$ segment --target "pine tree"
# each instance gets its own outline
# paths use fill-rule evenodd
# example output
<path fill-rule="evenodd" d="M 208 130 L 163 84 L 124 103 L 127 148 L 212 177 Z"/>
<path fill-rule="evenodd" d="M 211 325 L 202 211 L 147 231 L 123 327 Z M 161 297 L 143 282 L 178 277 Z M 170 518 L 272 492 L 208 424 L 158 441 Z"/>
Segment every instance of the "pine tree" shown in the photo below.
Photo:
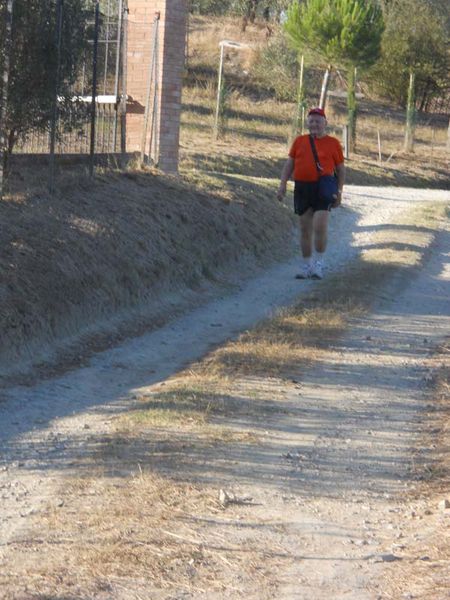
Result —
<path fill-rule="evenodd" d="M 333 66 L 341 66 L 347 68 L 349 73 L 349 87 L 348 102 L 350 137 L 354 143 L 356 135 L 355 68 L 371 66 L 377 59 L 380 53 L 381 39 L 384 26 L 382 13 L 380 7 L 370 0 L 307 0 L 303 3 L 293 2 L 289 8 L 285 31 L 298 51 L 307 48 L 315 52 L 328 67 L 328 74 Z M 327 90 L 325 85 L 320 102 L 324 108 Z"/>

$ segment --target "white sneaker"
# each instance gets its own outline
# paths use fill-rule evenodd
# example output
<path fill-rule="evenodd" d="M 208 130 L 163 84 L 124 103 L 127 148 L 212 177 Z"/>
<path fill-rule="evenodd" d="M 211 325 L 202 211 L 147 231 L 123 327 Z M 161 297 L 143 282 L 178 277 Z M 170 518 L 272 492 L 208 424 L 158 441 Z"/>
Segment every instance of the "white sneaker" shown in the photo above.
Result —
<path fill-rule="evenodd" d="M 323 278 L 323 264 L 322 260 L 319 259 L 315 261 L 313 266 L 311 270 L 311 278 L 313 279 L 317 279 L 319 280 Z"/>
<path fill-rule="evenodd" d="M 300 270 L 298 274 L 296 274 L 295 278 L 298 279 L 307 279 L 311 277 L 311 265 L 308 263 L 303 263 L 300 268 Z"/>

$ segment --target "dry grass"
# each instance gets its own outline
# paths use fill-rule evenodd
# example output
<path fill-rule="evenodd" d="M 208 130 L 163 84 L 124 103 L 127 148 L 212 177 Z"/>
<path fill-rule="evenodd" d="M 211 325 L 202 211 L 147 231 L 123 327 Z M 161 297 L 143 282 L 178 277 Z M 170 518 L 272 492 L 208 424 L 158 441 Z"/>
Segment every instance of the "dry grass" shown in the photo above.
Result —
<path fill-rule="evenodd" d="M 195 69 L 200 67 L 217 69 L 220 51 L 219 42 L 223 40 L 233 40 L 249 47 L 238 52 L 227 47 L 225 58 L 226 63 L 245 69 L 251 66 L 254 52 L 266 43 L 266 29 L 264 25 L 257 22 L 248 26 L 244 34 L 241 30 L 241 21 L 233 17 L 221 17 L 191 16 L 189 24 L 189 66 Z"/>
<path fill-rule="evenodd" d="M 259 585 L 264 578 L 264 570 L 260 573 L 257 567 L 260 557 L 248 542 L 240 547 L 230 543 L 219 532 L 223 509 L 217 498 L 217 491 L 188 484 L 176 484 L 141 469 L 136 463 L 134 475 L 122 477 L 109 477 L 95 472 L 92 478 L 65 481 L 64 506 L 51 506 L 39 520 L 40 535 L 17 540 L 11 549 L 15 575 L 8 574 L 8 565 L 0 576 L 3 599 L 56 598 L 170 598 L 177 592 L 195 593 L 207 589 L 211 594 L 224 592 L 224 576 L 240 573 L 240 577 L 235 576 L 237 583 L 250 579 Z M 216 527 L 207 525 L 217 519 Z M 29 550 L 36 548 L 39 557 Z"/>
<path fill-rule="evenodd" d="M 195 16 L 191 21 L 189 74 L 183 94 L 184 111 L 182 117 L 182 169 L 201 168 L 207 170 L 278 177 L 292 134 L 292 122 L 295 112 L 294 104 L 287 102 L 279 102 L 268 97 L 267 90 L 258 88 L 251 76 L 253 60 L 257 60 L 258 51 L 268 43 L 262 26 L 250 27 L 245 34 L 241 33 L 239 20 L 225 19 L 220 21 Z M 358 147 L 348 163 L 348 182 L 363 185 L 390 185 L 420 187 L 448 188 L 450 184 L 448 173 L 449 164 L 446 143 L 448 120 L 445 115 L 426 115 L 417 119 L 415 152 L 407 155 L 403 151 L 405 113 L 401 110 L 366 97 L 360 101 L 358 123 Z M 218 143 L 211 138 L 216 94 L 216 73 L 218 66 L 218 42 L 223 39 L 231 39 L 250 44 L 254 51 L 229 52 L 225 64 L 225 72 L 231 91 L 225 137 Z M 339 137 L 347 118 L 344 99 L 330 97 L 327 107 L 330 132 Z M 320 88 L 308 100 L 310 104 L 316 104 Z M 381 140 L 381 163 L 378 156 L 378 132 Z"/>
<path fill-rule="evenodd" d="M 184 89 L 183 96 L 184 110 L 182 114 L 181 153 L 181 166 L 183 170 L 197 169 L 278 178 L 289 147 L 294 106 L 290 103 L 266 99 L 261 103 L 237 89 L 231 94 L 229 114 L 225 136 L 216 142 L 212 135 L 215 95 L 214 87 L 210 85 Z M 391 108 L 378 105 L 378 109 L 394 115 L 391 120 L 385 119 L 381 130 L 377 121 L 378 117 L 372 117 L 369 109 L 363 112 L 358 123 L 359 141 L 356 153 L 352 154 L 348 163 L 348 183 L 359 185 L 382 185 L 449 189 L 450 184 L 448 173 L 448 154 L 446 150 L 446 120 L 437 117 L 433 128 L 425 124 L 417 127 L 419 141 L 413 154 L 403 153 L 404 120 L 400 111 L 392 112 Z M 346 119 L 342 102 L 334 100 L 328 107 L 329 132 L 339 138 Z M 378 129 L 382 140 L 382 163 L 378 159 Z"/>
<path fill-rule="evenodd" d="M 196 428 L 207 424 L 209 415 L 211 411 L 219 413 L 225 409 L 227 389 L 227 381 L 223 378 L 208 376 L 198 376 L 195 372 L 191 372 L 189 379 L 173 377 L 168 387 L 166 383 L 157 386 L 150 391 L 142 390 L 137 394 L 138 408 L 130 412 L 125 418 L 125 423 L 133 427 L 165 427 L 172 426 L 185 429 L 191 427 Z M 212 390 L 221 389 L 222 395 L 213 394 Z"/>

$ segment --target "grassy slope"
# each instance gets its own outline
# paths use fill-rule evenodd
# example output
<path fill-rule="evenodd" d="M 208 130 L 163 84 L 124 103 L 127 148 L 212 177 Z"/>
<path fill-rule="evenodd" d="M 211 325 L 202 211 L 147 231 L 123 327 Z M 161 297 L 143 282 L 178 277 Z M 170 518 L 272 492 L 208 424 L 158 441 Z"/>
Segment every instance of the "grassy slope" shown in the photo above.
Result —
<path fill-rule="evenodd" d="M 231 177 L 221 177 L 220 189 L 204 192 L 192 183 L 149 172 L 98 175 L 94 182 L 81 178 L 60 185 L 59 192 L 53 199 L 44 193 L 28 196 L 18 195 L 0 204 L 1 221 L 9 225 L 0 233 L 1 310 L 2 314 L 0 335 L 3 343 L 0 355 L 4 368 L 20 359 L 31 357 L 56 340 L 76 335 L 95 323 L 113 317 L 120 311 L 144 304 L 156 306 L 167 294 L 188 289 L 197 291 L 202 281 L 212 281 L 245 262 L 252 264 L 281 257 L 290 251 L 291 245 L 284 234 L 292 228 L 291 215 L 279 208 L 266 186 L 244 181 L 236 183 Z"/>

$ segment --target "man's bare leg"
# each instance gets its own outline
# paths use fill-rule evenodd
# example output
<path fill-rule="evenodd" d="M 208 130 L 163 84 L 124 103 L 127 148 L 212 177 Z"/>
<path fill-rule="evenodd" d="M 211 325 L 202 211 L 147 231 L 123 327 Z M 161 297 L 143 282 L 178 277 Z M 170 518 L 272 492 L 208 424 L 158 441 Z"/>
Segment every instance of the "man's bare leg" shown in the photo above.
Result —
<path fill-rule="evenodd" d="M 322 254 L 326 251 L 328 235 L 328 231 L 329 211 L 322 210 L 314 212 L 313 221 L 314 243 L 316 253 Z"/>
<path fill-rule="evenodd" d="M 301 252 L 303 259 L 303 261 L 300 267 L 300 272 L 296 277 L 299 279 L 305 279 L 311 276 L 311 259 L 313 247 L 313 219 L 314 215 L 312 209 L 308 209 L 299 219 Z"/>
<path fill-rule="evenodd" d="M 300 240 L 302 257 L 305 259 L 309 259 L 312 255 L 313 243 L 313 225 L 314 213 L 310 207 L 304 214 L 300 216 L 299 222 L 300 228 Z"/>
<path fill-rule="evenodd" d="M 314 213 L 313 222 L 314 246 L 317 254 L 317 258 L 312 268 L 312 277 L 318 279 L 322 279 L 323 275 L 323 257 L 327 247 L 328 231 L 329 211 L 325 211 L 321 210 Z"/>

